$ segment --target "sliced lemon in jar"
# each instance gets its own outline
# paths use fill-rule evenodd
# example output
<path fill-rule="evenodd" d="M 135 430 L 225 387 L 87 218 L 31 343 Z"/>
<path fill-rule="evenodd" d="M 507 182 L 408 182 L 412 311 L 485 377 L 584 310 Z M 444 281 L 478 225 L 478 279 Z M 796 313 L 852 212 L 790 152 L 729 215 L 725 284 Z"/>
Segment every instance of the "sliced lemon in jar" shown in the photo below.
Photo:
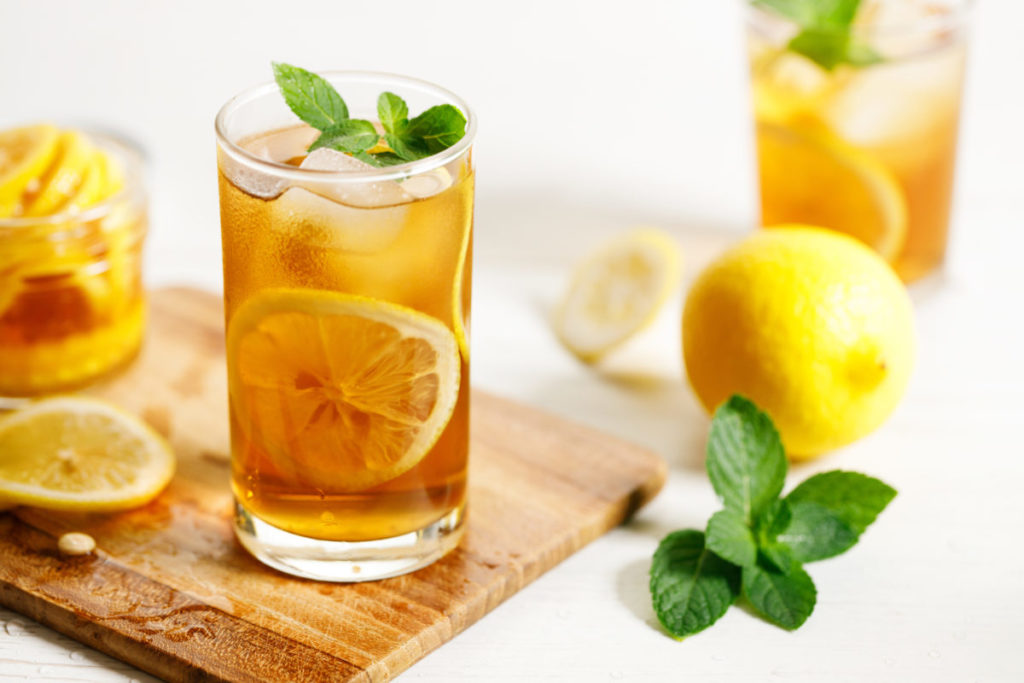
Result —
<path fill-rule="evenodd" d="M 95 152 L 94 147 L 83 134 L 73 131 L 60 132 L 57 145 L 57 152 L 48 172 L 41 177 L 39 190 L 25 208 L 25 215 L 37 217 L 53 215 L 78 192 L 84 181 Z"/>
<path fill-rule="evenodd" d="M 586 258 L 575 270 L 569 290 L 556 313 L 555 320 L 556 332 L 563 343 L 581 359 L 588 362 L 596 361 L 653 322 L 662 306 L 677 286 L 680 275 L 680 258 L 678 248 L 673 238 L 661 230 L 646 228 L 632 231 L 601 246 Z"/>
<path fill-rule="evenodd" d="M 171 479 L 175 466 L 174 455 L 164 439 L 140 420 L 107 403 L 87 398 L 58 397 L 32 404 L 0 419 L 0 499 L 6 503 L 72 511 L 106 511 L 127 509 L 147 503 L 159 494 Z"/>
<path fill-rule="evenodd" d="M 44 173 L 56 154 L 59 132 L 53 125 L 42 124 L 12 129 L 0 132 L 0 217 L 8 217 L 20 212 L 22 195 L 34 180 Z"/>
<path fill-rule="evenodd" d="M 228 346 L 232 408 L 245 435 L 268 455 L 279 469 L 316 488 L 338 492 L 361 491 L 398 477 L 419 463 L 435 445 L 452 415 L 458 396 L 460 377 L 459 350 L 454 334 L 437 319 L 405 307 L 364 297 L 319 290 L 278 289 L 260 293 L 243 304 L 229 322 Z"/>
<path fill-rule="evenodd" d="M 870 247 L 891 262 L 900 252 L 906 239 L 907 225 L 906 202 L 898 184 L 889 171 L 878 162 L 826 132 L 806 130 L 763 123 L 758 125 L 757 137 L 761 200 L 762 224 L 766 226 L 799 223 L 832 229 L 853 236 Z"/>

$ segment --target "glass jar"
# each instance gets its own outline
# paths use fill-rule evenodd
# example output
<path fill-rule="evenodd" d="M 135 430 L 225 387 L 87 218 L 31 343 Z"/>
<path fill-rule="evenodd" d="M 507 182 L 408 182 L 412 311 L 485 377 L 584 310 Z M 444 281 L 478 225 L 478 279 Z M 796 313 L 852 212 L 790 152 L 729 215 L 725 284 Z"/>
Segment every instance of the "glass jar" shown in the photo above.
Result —
<path fill-rule="evenodd" d="M 116 371 L 128 363 L 139 349 L 145 325 L 146 305 L 141 279 L 141 252 L 147 229 L 146 201 L 142 180 L 140 151 L 112 137 L 91 133 L 88 138 L 124 176 L 121 188 L 111 196 L 91 206 L 46 216 L 0 218 L 0 398 L 17 399 L 76 389 Z"/>

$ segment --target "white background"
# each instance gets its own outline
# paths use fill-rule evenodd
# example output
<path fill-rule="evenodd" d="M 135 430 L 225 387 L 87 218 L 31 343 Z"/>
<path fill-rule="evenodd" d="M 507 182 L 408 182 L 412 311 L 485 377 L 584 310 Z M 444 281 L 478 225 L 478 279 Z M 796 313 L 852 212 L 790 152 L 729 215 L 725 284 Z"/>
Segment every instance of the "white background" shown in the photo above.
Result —
<path fill-rule="evenodd" d="M 846 468 L 871 472 L 896 486 L 901 494 L 855 549 L 841 558 L 811 566 L 820 596 L 813 618 L 797 633 L 783 632 L 734 607 L 713 629 L 679 644 L 659 631 L 649 605 L 645 575 L 656 540 L 675 527 L 701 527 L 716 505 L 701 461 L 707 423 L 682 379 L 678 326 L 680 297 L 648 332 L 596 370 L 579 365 L 554 342 L 545 316 L 565 284 L 569 264 L 603 237 L 637 224 L 657 224 L 678 235 L 690 280 L 709 257 L 754 225 L 752 146 L 738 0 L 692 0 L 609 2 L 273 2 L 0 1 L 0 127 L 40 119 L 103 124 L 137 139 L 149 152 L 152 228 L 146 265 L 149 284 L 190 283 L 216 290 L 221 284 L 212 118 L 221 104 L 241 88 L 268 79 L 271 59 L 317 69 L 344 68 L 396 71 L 440 83 L 464 96 L 479 114 L 476 277 L 474 300 L 474 382 L 478 385 L 602 428 L 657 450 L 671 465 L 667 489 L 632 523 L 590 545 L 410 670 L 402 680 L 445 681 L 579 680 L 1024 681 L 1020 642 L 1024 634 L 1024 444 L 1022 284 L 1024 225 L 1018 203 L 1024 186 L 1024 98 L 1022 88 L 1024 5 L 1012 0 L 980 0 L 973 39 L 952 250 L 945 276 L 913 289 L 920 337 L 919 363 L 907 396 L 890 421 L 874 435 L 821 461 L 791 469 L 790 485 L 819 469 Z M 0 679 L 125 680 L 145 675 L 18 616 L 0 609 Z"/>

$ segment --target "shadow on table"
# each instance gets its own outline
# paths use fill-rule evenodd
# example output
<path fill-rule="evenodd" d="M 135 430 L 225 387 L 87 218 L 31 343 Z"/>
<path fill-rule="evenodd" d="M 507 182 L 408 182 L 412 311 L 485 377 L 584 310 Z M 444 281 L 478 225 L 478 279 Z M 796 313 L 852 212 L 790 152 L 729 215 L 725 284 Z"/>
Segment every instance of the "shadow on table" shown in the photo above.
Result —
<path fill-rule="evenodd" d="M 633 562 L 623 567 L 616 576 L 616 591 L 618 599 L 640 620 L 653 630 L 664 636 L 664 632 L 653 611 L 649 589 L 649 579 L 650 559 L 641 559 Z"/>
<path fill-rule="evenodd" d="M 584 374 L 565 375 L 538 383 L 533 396 L 525 397 L 531 405 L 563 416 L 654 451 L 665 460 L 671 469 L 681 469 L 693 473 L 704 472 L 704 448 L 709 420 L 689 396 L 689 389 L 682 379 L 674 380 L 650 376 L 624 378 L 620 375 L 607 376 L 595 370 Z"/>

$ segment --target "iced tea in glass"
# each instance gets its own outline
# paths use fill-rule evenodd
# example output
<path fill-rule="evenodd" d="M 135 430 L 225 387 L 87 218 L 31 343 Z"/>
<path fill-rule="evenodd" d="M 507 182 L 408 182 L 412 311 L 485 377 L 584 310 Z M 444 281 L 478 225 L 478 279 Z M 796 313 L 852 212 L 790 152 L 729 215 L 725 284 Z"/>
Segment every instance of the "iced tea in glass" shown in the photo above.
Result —
<path fill-rule="evenodd" d="M 805 223 L 834 229 L 858 237 L 888 259 L 905 282 L 924 276 L 942 263 L 947 244 L 966 49 L 966 27 L 971 0 L 863 0 L 858 10 L 850 34 L 860 60 L 823 65 L 792 48 L 799 26 L 772 10 L 773 2 L 752 2 L 747 9 L 747 29 L 759 168 L 762 225 Z"/>
<path fill-rule="evenodd" d="M 474 175 L 471 151 L 475 120 L 465 103 L 450 92 L 422 81 L 382 74 L 337 72 L 322 74 L 348 102 L 352 116 L 373 120 L 378 95 L 385 91 L 400 94 L 413 112 L 450 103 L 466 115 L 465 135 L 458 143 L 432 156 L 392 166 L 374 167 L 335 149 L 306 150 L 320 133 L 292 115 L 274 84 L 254 88 L 228 102 L 217 117 L 219 175 L 232 445 L 232 485 L 237 504 L 236 531 L 241 541 L 259 560 L 289 573 L 322 580 L 361 581 L 406 573 L 433 561 L 457 545 L 465 514 L 469 421 L 469 321 L 471 288 Z"/>

